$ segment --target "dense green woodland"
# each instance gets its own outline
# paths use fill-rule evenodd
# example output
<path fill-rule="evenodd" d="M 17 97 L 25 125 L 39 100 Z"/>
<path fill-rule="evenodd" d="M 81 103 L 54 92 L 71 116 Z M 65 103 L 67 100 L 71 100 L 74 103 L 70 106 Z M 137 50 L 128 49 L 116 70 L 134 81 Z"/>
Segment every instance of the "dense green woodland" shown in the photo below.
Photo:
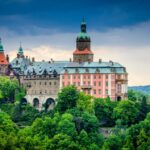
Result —
<path fill-rule="evenodd" d="M 79 91 L 73 86 L 69 86 L 62 89 L 58 94 L 57 105 L 54 109 L 50 111 L 46 109 L 40 112 L 35 109 L 28 104 L 22 103 L 22 99 L 26 93 L 25 89 L 19 87 L 19 83 L 15 80 L 11 80 L 6 77 L 0 77 L 0 150 L 102 150 L 146 150 L 150 149 L 150 107 L 148 95 L 133 91 L 129 91 L 128 96 L 128 100 L 123 100 L 119 102 L 112 102 L 109 97 L 105 99 L 99 98 L 94 98 Z M 102 131 L 102 129 L 111 129 L 111 133 L 107 137 Z"/>

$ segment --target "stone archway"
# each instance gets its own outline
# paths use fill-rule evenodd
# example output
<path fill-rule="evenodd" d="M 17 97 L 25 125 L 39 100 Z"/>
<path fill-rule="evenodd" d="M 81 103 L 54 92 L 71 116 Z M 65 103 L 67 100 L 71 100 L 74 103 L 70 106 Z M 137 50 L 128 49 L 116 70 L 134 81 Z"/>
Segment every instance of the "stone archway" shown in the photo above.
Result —
<path fill-rule="evenodd" d="M 26 98 L 22 98 L 20 102 L 22 105 L 27 105 L 27 99 Z"/>
<path fill-rule="evenodd" d="M 52 98 L 47 98 L 46 102 L 45 103 L 45 110 L 52 110 L 54 108 L 55 104 L 55 100 Z"/>
<path fill-rule="evenodd" d="M 33 101 L 33 105 L 35 108 L 39 108 L 39 99 L 38 98 L 34 98 Z"/>
<path fill-rule="evenodd" d="M 117 96 L 117 101 L 121 101 L 121 96 Z"/>

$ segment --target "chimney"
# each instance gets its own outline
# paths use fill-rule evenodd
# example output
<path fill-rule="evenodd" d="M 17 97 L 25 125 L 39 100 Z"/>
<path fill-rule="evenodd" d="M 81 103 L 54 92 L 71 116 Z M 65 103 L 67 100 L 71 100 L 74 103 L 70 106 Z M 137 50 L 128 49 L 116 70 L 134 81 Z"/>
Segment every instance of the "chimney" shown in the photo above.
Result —
<path fill-rule="evenodd" d="M 9 57 L 7 53 L 6 58 L 6 59 L 9 64 Z"/>
<path fill-rule="evenodd" d="M 102 61 L 102 59 L 99 59 L 99 63 L 103 62 Z"/>
<path fill-rule="evenodd" d="M 21 55 L 17 54 L 17 58 L 21 57 L 19 56 Z"/>
<path fill-rule="evenodd" d="M 112 60 L 110 60 L 109 62 L 113 67 L 114 64 Z"/>
<path fill-rule="evenodd" d="M 32 62 L 35 62 L 35 58 L 33 56 L 32 58 Z"/>

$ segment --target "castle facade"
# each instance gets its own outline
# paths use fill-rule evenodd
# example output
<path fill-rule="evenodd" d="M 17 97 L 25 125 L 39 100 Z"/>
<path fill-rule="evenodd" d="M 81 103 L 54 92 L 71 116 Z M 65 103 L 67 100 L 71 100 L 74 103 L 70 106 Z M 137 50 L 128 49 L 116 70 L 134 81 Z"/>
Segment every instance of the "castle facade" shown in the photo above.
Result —
<path fill-rule="evenodd" d="M 45 61 L 37 62 L 33 57 L 31 61 L 28 57 L 24 57 L 24 51 L 21 45 L 18 51 L 17 56 L 11 63 L 10 61 L 10 67 L 14 74 L 19 79 L 20 85 L 26 88 L 27 94 L 24 100 L 30 103 L 35 107 L 41 111 L 43 105 L 46 105 L 50 110 L 54 107 L 56 103 L 57 93 L 64 87 L 70 85 L 75 85 L 80 91 L 84 91 L 85 93 L 98 98 L 105 98 L 109 96 L 113 101 L 117 100 L 119 101 L 127 98 L 128 74 L 125 67 L 120 64 L 116 62 L 111 61 L 107 62 L 103 62 L 100 58 L 97 62 L 94 62 L 94 54 L 91 49 L 91 41 L 90 37 L 87 33 L 86 28 L 86 23 L 83 21 L 81 24 L 81 29 L 80 33 L 77 37 L 76 42 L 76 49 L 73 53 L 73 60 L 65 61 L 55 61 L 51 58 L 49 61 Z M 2 45 L 0 42 L 0 68 L 1 74 L 6 74 L 9 62 L 9 56 L 5 57 Z"/>

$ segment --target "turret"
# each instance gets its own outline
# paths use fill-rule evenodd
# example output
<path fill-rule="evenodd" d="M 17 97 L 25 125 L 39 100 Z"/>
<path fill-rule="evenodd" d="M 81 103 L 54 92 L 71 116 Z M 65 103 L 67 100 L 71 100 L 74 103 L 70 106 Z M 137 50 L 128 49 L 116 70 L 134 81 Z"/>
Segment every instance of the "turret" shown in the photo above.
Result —
<path fill-rule="evenodd" d="M 18 50 L 17 57 L 19 56 L 20 57 L 24 57 L 24 53 L 23 49 L 21 45 L 21 44 L 20 42 L 20 46 Z"/>
<path fill-rule="evenodd" d="M 78 36 L 77 35 L 76 44 L 76 49 L 73 53 L 73 61 L 76 62 L 82 63 L 83 62 L 92 62 L 93 60 L 93 52 L 91 50 L 91 41 L 90 37 L 87 33 L 86 28 L 87 27 L 86 24 L 85 20 L 83 19 L 82 23 L 81 21 L 80 32 Z"/>

